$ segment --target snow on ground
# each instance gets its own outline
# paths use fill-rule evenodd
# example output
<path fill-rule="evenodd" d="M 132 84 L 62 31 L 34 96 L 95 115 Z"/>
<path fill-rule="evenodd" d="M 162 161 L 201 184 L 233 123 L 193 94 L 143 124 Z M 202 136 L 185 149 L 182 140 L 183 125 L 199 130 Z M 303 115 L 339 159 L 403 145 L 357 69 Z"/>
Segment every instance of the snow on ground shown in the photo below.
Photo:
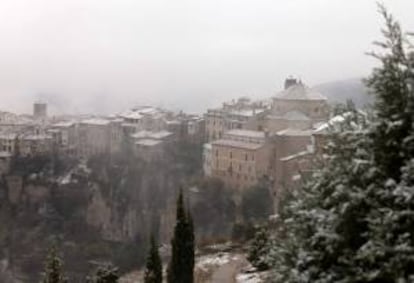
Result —
<path fill-rule="evenodd" d="M 263 281 L 258 273 L 251 273 L 247 274 L 238 274 L 236 277 L 236 282 L 239 283 L 262 283 Z"/>
<path fill-rule="evenodd" d="M 142 271 L 136 271 L 129 273 L 125 275 L 120 278 L 119 283 L 136 283 L 143 282 L 143 279 L 144 275 Z"/>
<path fill-rule="evenodd" d="M 209 255 L 201 256 L 201 257 L 197 259 L 196 266 L 201 269 L 206 270 L 207 270 L 224 265 L 232 261 L 237 259 L 237 255 L 232 255 L 228 253 L 219 253 L 217 254 Z"/>

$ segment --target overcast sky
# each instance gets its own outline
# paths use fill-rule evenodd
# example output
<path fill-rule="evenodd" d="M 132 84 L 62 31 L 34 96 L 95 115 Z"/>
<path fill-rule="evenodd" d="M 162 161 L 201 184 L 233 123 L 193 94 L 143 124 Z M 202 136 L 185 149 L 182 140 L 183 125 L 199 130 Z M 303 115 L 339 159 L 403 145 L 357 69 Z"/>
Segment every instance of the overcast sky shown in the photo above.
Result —
<path fill-rule="evenodd" d="M 34 98 L 41 98 L 52 104 L 55 110 L 76 113 L 90 111 L 117 111 L 129 105 L 150 103 L 176 109 L 181 108 L 188 111 L 201 111 L 205 108 L 242 95 L 257 97 L 269 96 L 281 88 L 285 77 L 289 75 L 299 76 L 310 85 L 368 75 L 374 63 L 373 59 L 363 54 L 372 48 L 371 42 L 380 38 L 381 19 L 377 12 L 375 1 L 369 0 L 124 0 L 0 0 L 0 109 L 21 112 L 29 112 Z M 389 0 L 383 2 L 398 19 L 406 30 L 414 30 L 414 0 Z"/>

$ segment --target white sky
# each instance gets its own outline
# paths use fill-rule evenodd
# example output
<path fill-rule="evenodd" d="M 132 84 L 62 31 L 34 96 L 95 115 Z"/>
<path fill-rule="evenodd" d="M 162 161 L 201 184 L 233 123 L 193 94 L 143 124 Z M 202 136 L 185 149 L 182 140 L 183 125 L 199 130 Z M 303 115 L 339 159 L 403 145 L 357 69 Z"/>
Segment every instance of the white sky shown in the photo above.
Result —
<path fill-rule="evenodd" d="M 130 104 L 149 103 L 192 111 L 202 111 L 207 107 L 241 95 L 257 97 L 269 96 L 281 88 L 285 77 L 289 75 L 299 76 L 310 85 L 368 75 L 375 61 L 363 53 L 372 49 L 372 41 L 379 39 L 382 20 L 377 11 L 375 1 L 371 0 L 136 0 L 0 0 L 0 109 L 21 112 L 29 112 L 34 99 L 39 97 L 54 105 L 55 109 L 63 112 L 112 111 L 120 110 Z M 383 2 L 401 23 L 405 30 L 414 30 L 414 0 L 389 0 Z"/>

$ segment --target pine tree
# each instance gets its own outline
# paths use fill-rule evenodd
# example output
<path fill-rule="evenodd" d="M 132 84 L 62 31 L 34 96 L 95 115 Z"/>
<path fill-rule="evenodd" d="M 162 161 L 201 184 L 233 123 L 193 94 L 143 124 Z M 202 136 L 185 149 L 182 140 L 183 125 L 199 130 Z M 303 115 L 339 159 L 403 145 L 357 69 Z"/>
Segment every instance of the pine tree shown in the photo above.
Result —
<path fill-rule="evenodd" d="M 49 251 L 45 264 L 45 269 L 43 275 L 42 283 L 62 283 L 67 282 L 67 279 L 64 277 L 63 272 L 63 265 L 62 261 L 58 255 L 57 254 L 56 248 L 55 244 L 53 244 Z"/>
<path fill-rule="evenodd" d="M 118 270 L 119 269 L 110 265 L 106 265 L 108 266 L 103 266 L 98 268 L 96 271 L 95 275 L 91 278 L 87 278 L 87 283 L 117 283 L 119 279 Z"/>
<path fill-rule="evenodd" d="M 194 279 L 193 277 L 194 267 L 194 239 L 193 222 L 190 213 L 186 212 L 184 205 L 182 191 L 180 191 L 177 202 L 176 223 L 173 238 L 171 242 L 172 253 L 171 260 L 168 267 L 167 274 L 167 279 L 169 283 L 193 283 Z"/>
<path fill-rule="evenodd" d="M 147 259 L 146 266 L 144 281 L 146 283 L 161 283 L 162 281 L 162 264 L 157 245 L 153 235 L 151 235 L 150 240 L 150 248 Z"/>
<path fill-rule="evenodd" d="M 247 258 L 250 263 L 260 271 L 266 270 L 269 268 L 269 264 L 264 256 L 266 254 L 269 247 L 270 242 L 269 237 L 269 233 L 266 228 L 261 228 L 256 233 L 252 243 L 249 248 L 249 250 Z"/>
<path fill-rule="evenodd" d="M 384 42 L 376 42 L 376 45 L 385 51 L 384 53 L 373 52 L 369 53 L 381 62 L 381 67 L 375 68 L 372 74 L 367 80 L 367 84 L 375 97 L 375 103 L 374 108 L 376 116 L 376 121 L 372 128 L 371 134 L 374 141 L 373 148 L 375 161 L 384 177 L 392 178 L 397 181 L 401 178 L 401 173 L 399 169 L 394 170 L 405 165 L 406 160 L 414 155 L 414 141 L 411 139 L 406 139 L 413 133 L 414 111 L 413 82 L 414 78 L 413 71 L 413 59 L 406 50 L 410 44 L 404 36 L 399 24 L 386 10 L 383 6 L 379 6 L 380 12 L 385 20 L 385 29 L 382 31 L 385 38 Z"/>
<path fill-rule="evenodd" d="M 380 10 L 386 21 L 385 42 L 377 44 L 385 49 L 386 53 L 374 56 L 380 59 L 382 64 L 367 81 L 376 99 L 372 116 L 360 115 L 358 111 L 352 111 L 344 115 L 345 121 L 332 128 L 326 148 L 322 167 L 315 173 L 311 181 L 295 194 L 298 196 L 285 207 L 286 217 L 272 246 L 270 256 L 274 272 L 274 282 L 412 282 L 414 278 L 414 153 L 413 149 L 414 137 L 413 119 L 414 115 L 413 61 L 406 53 L 405 40 L 398 24 L 381 6 Z"/>

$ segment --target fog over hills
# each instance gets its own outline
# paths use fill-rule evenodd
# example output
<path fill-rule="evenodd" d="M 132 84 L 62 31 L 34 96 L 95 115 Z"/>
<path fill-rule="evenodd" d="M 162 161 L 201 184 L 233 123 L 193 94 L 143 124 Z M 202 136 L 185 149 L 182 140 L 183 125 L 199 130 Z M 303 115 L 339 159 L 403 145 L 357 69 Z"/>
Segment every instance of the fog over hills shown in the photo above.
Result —
<path fill-rule="evenodd" d="M 31 113 L 32 103 L 37 100 L 41 100 L 47 102 L 49 106 L 49 111 L 52 115 L 61 113 L 70 114 L 83 114 L 87 113 L 102 114 L 107 114 L 121 111 L 136 105 L 150 104 L 155 106 L 164 107 L 176 111 L 181 110 L 192 112 L 203 113 L 208 108 L 220 106 L 224 101 L 243 96 L 252 96 L 252 99 L 260 99 L 268 98 L 282 90 L 281 86 L 271 90 L 261 89 L 252 95 L 248 92 L 241 93 L 235 92 L 219 94 L 217 93 L 209 93 L 209 90 L 199 90 L 185 99 L 166 97 L 163 99 L 154 98 L 150 96 L 145 98 L 135 95 L 123 93 L 113 94 L 103 92 L 84 97 L 78 97 L 76 100 L 70 99 L 75 95 L 67 93 L 41 92 L 37 93 L 23 92 L 19 94 L 12 94 L 2 93 L 4 99 L 0 106 L 0 110 L 21 113 Z M 353 78 L 337 81 L 328 82 L 314 86 L 310 85 L 315 88 L 328 98 L 329 102 L 333 103 L 344 102 L 348 99 L 352 99 L 359 108 L 370 102 L 371 98 L 368 94 L 367 90 L 360 78 Z"/>
<path fill-rule="evenodd" d="M 372 101 L 372 97 L 368 93 L 368 89 L 364 84 L 361 78 L 353 78 L 351 79 L 329 82 L 321 84 L 315 86 L 315 88 L 328 98 L 329 103 L 343 103 L 350 99 L 355 103 L 357 107 L 362 107 Z"/>

